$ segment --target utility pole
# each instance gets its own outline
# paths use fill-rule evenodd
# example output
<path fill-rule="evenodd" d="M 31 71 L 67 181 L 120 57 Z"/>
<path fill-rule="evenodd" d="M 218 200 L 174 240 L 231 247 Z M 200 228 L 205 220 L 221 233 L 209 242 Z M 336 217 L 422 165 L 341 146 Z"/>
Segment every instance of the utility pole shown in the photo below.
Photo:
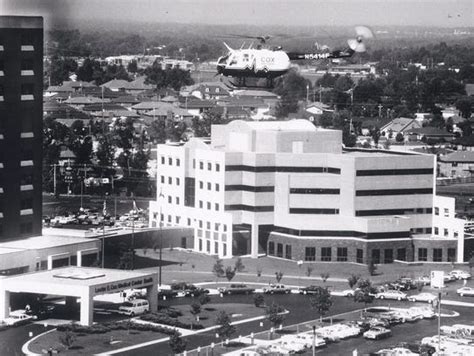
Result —
<path fill-rule="evenodd" d="M 56 164 L 53 164 L 53 188 L 54 196 L 56 196 L 57 183 L 56 172 Z"/>
<path fill-rule="evenodd" d="M 309 85 L 306 85 L 306 107 L 308 106 L 309 100 Z"/>
<path fill-rule="evenodd" d="M 322 87 L 320 84 L 319 89 L 319 102 L 322 103 Z"/>

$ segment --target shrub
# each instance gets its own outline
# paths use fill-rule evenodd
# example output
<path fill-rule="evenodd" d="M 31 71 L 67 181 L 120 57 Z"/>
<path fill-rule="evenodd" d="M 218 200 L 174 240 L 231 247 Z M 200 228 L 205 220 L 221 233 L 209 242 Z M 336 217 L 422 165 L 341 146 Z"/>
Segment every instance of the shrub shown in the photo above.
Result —
<path fill-rule="evenodd" d="M 124 322 L 114 322 L 99 324 L 95 324 L 91 326 L 86 326 L 75 324 L 68 324 L 58 325 L 57 330 L 61 332 L 72 332 L 76 334 L 103 334 L 110 331 L 115 330 L 130 330 L 149 331 L 158 332 L 169 335 L 175 331 L 172 329 L 168 328 L 157 325 L 145 324 L 140 324 L 127 321 Z"/>
<path fill-rule="evenodd" d="M 264 305 L 264 296 L 261 294 L 256 294 L 254 297 L 254 305 L 257 307 L 262 307 L 260 306 Z"/>
<path fill-rule="evenodd" d="M 140 319 L 154 323 L 161 324 L 187 329 L 191 329 L 195 330 L 205 328 L 201 324 L 197 323 L 190 323 L 192 324 L 182 322 L 176 319 L 169 317 L 168 315 L 155 313 L 151 313 L 140 316 Z"/>

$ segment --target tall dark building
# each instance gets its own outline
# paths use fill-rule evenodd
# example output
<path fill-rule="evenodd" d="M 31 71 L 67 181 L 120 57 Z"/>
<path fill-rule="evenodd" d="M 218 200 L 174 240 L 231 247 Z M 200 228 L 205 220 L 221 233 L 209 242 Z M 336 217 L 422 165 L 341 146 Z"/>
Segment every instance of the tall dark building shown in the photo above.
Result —
<path fill-rule="evenodd" d="M 43 78 L 43 17 L 0 16 L 0 241 L 41 235 L 42 221 L 42 122 L 43 100 L 42 96 Z"/>

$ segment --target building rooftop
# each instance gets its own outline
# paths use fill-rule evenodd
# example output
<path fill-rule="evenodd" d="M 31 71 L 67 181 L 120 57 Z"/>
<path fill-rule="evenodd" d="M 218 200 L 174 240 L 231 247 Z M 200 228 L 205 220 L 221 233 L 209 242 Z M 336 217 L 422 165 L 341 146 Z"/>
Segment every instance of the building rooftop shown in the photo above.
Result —
<path fill-rule="evenodd" d="M 93 241 L 94 239 L 89 237 L 71 236 L 67 236 L 67 229 L 63 235 L 49 235 L 37 236 L 21 239 L 9 241 L 0 242 L 0 249 L 12 249 L 23 250 L 40 249 L 51 248 L 59 246 L 78 244 Z"/>
<path fill-rule="evenodd" d="M 474 163 L 474 151 L 458 151 L 451 153 L 444 156 L 440 157 L 440 161 L 450 163 L 448 162 L 465 163 Z"/>
<path fill-rule="evenodd" d="M 310 121 L 302 119 L 292 119 L 294 120 L 282 121 L 247 121 L 245 122 L 250 128 L 254 130 L 271 131 L 326 131 L 328 130 L 316 128 Z"/>

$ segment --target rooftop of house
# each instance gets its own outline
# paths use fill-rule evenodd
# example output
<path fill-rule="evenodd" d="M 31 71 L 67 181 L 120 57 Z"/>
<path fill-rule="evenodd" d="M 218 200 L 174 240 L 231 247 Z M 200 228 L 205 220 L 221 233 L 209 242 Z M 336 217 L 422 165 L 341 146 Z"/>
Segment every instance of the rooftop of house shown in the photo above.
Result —
<path fill-rule="evenodd" d="M 456 151 L 451 153 L 444 156 L 441 156 L 439 160 L 442 162 L 449 163 L 474 163 L 474 151 Z"/>
<path fill-rule="evenodd" d="M 415 119 L 409 118 L 396 118 L 389 122 L 385 125 L 381 127 L 381 131 L 386 131 L 391 130 L 395 132 L 399 132 L 414 128 L 421 128 L 421 124 Z"/>
<path fill-rule="evenodd" d="M 427 126 L 428 127 L 414 128 L 407 131 L 411 134 L 414 134 L 432 136 L 454 136 L 454 134 L 438 128 L 437 127 L 433 127 Z"/>

